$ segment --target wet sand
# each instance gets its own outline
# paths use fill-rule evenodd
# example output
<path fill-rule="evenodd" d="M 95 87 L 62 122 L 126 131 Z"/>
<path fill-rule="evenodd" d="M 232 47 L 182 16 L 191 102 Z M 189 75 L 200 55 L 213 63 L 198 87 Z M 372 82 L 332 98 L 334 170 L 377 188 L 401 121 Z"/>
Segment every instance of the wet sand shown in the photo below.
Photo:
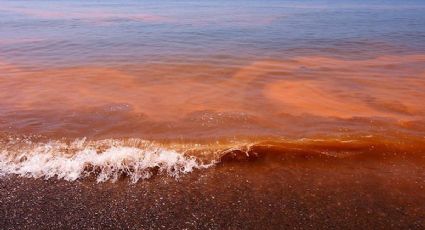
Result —
<path fill-rule="evenodd" d="M 166 176 L 157 176 L 132 185 L 125 178 L 115 183 L 97 183 L 90 178 L 70 183 L 62 180 L 50 180 L 19 178 L 12 176 L 0 179 L 0 224 L 3 229 L 16 229 L 20 228 L 35 229 L 57 228 L 80 229 L 94 228 L 109 229 L 123 228 L 128 229 L 308 229 L 423 229 L 425 225 L 425 174 L 423 158 L 392 157 L 384 159 L 318 160 L 303 158 L 291 161 L 261 160 L 228 162 L 206 170 L 195 171 L 176 180 Z"/>
<path fill-rule="evenodd" d="M 337 2 L 314 0 L 302 3 L 298 1 L 192 1 L 135 1 L 131 0 L 85 1 L 0 1 L 0 229 L 342 229 L 425 229 L 425 44 L 425 4 L 419 0 L 404 1 L 384 0 L 372 2 L 347 0 Z"/>

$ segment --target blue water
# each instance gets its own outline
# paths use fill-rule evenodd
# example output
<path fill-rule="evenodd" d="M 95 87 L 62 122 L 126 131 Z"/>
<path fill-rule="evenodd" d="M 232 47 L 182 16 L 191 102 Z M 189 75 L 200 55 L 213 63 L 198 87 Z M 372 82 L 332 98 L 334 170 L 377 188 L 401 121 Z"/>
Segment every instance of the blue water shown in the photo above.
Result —
<path fill-rule="evenodd" d="M 425 1 L 337 1 L 239 1 L 95 1 L 37 1 L 0 1 L 0 58 L 9 62 L 31 67 L 100 63 L 112 65 L 133 62 L 149 62 L 162 61 L 167 58 L 191 60 L 210 59 L 217 61 L 251 60 L 257 58 L 279 58 L 290 56 L 318 54 L 345 58 L 374 57 L 382 54 L 419 53 L 425 52 Z"/>

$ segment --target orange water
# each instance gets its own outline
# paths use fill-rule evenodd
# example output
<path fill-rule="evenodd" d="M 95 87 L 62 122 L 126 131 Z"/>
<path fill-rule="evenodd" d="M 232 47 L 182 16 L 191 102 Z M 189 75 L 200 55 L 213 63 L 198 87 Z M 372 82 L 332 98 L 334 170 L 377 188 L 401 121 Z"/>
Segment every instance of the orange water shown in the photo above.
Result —
<path fill-rule="evenodd" d="M 393 133 L 420 136 L 424 134 L 425 99 L 425 55 L 395 55 L 357 60 L 347 60 L 318 56 L 297 57 L 279 60 L 258 60 L 241 67 L 219 65 L 206 61 L 181 64 L 141 64 L 129 67 L 79 66 L 60 68 L 47 68 L 34 71 L 24 71 L 17 65 L 2 62 L 0 85 L 1 126 L 2 131 L 53 136 L 57 138 L 66 137 L 143 137 L 196 139 L 200 137 L 217 138 L 227 138 L 237 136 L 259 137 L 266 136 L 286 137 L 290 136 L 331 135 L 364 133 L 369 134 L 386 134 Z"/>
<path fill-rule="evenodd" d="M 342 158 L 363 155 L 373 158 L 384 156 L 423 156 L 425 149 L 425 53 L 424 39 L 425 7 L 416 1 L 401 4 L 392 0 L 385 4 L 347 1 L 335 4 L 318 0 L 303 4 L 289 1 L 270 1 L 266 6 L 255 1 L 231 2 L 224 1 L 186 2 L 170 1 L 159 2 L 107 1 L 103 4 L 75 1 L 52 2 L 34 1 L 24 3 L 0 1 L 0 164 L 0 172 L 39 177 L 59 176 L 74 179 L 93 168 L 113 177 L 123 172 L 129 174 L 157 167 L 174 175 L 174 171 L 204 168 L 222 161 L 248 160 L 272 156 L 272 161 L 294 157 Z"/>

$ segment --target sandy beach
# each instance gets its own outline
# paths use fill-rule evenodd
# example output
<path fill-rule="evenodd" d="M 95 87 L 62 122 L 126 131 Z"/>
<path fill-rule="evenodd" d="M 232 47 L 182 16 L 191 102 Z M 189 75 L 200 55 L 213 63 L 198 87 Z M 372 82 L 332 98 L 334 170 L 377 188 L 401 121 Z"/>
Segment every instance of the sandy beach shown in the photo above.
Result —
<path fill-rule="evenodd" d="M 307 1 L 285 0 L 183 0 L 106 0 L 18 1 L 0 0 L 0 229 L 425 229 L 425 2 L 421 0 L 311 0 Z"/>

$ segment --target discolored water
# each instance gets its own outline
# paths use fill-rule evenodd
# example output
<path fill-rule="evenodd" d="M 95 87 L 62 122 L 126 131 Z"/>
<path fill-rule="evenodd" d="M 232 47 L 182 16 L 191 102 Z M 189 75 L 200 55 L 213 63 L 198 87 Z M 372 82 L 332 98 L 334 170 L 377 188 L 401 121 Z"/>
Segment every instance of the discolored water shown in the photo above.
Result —
<path fill-rule="evenodd" d="M 383 135 L 387 138 L 423 138 L 425 131 L 425 104 L 421 101 L 425 96 L 425 29 L 425 5 L 419 1 L 400 2 L 396 1 L 357 2 L 345 1 L 332 4 L 324 1 L 297 2 L 289 1 L 270 1 L 266 4 L 255 1 L 204 1 L 124 2 L 106 1 L 101 3 L 82 1 L 2 1 L 0 8 L 0 72 L 0 130 L 10 138 L 14 135 L 41 135 L 48 139 L 77 138 L 101 139 L 136 138 L 143 140 L 166 140 L 195 143 L 230 139 L 239 142 L 253 142 L 268 139 L 331 138 Z"/>
<path fill-rule="evenodd" d="M 412 211 L 403 220 L 416 222 L 410 227 L 419 228 L 424 224 L 418 219 L 423 213 L 422 205 L 424 182 L 417 177 L 423 173 L 425 146 L 425 3 L 419 0 L 341 1 L 264 1 L 248 0 L 226 1 L 129 1 L 0 1 L 0 175 L 4 178 L 12 174 L 33 178 L 55 178 L 73 181 L 93 178 L 98 182 L 115 181 L 125 177 L 133 183 L 150 178 L 145 186 L 154 189 L 166 175 L 179 180 L 191 191 L 199 192 L 195 185 L 205 176 L 208 194 L 216 196 L 213 190 L 219 187 L 215 179 L 217 175 L 228 185 L 221 195 L 234 203 L 233 191 L 241 192 L 246 185 L 243 179 L 233 180 L 233 174 L 252 180 L 259 190 L 245 197 L 256 201 L 266 198 L 269 190 L 277 203 L 284 191 L 295 197 L 301 196 L 303 188 L 319 188 L 318 197 L 328 194 L 315 179 L 331 184 L 336 193 L 340 190 L 351 199 L 362 193 L 362 199 L 348 204 L 354 208 L 362 205 L 365 197 L 379 198 L 369 184 L 386 180 L 382 188 L 390 194 L 406 194 L 418 203 L 386 196 L 381 203 L 374 203 L 370 209 L 377 214 L 379 210 L 395 218 L 400 214 L 388 212 L 387 201 L 395 200 L 401 206 Z M 284 188 L 291 177 L 304 178 L 306 174 L 314 183 L 296 182 L 294 190 Z M 178 182 L 172 182 L 161 194 L 183 194 Z M 21 181 L 23 188 L 45 186 L 42 182 Z M 247 203 L 242 208 L 270 210 L 255 202 L 252 206 Z M 13 190 L 15 177 L 0 182 Z M 200 214 L 208 207 L 179 204 L 176 209 L 198 206 Z M 388 221 L 386 226 L 407 227 L 406 223 Z M 271 215 L 277 226 L 283 223 L 281 214 Z M 214 227 L 238 227 L 234 221 L 230 225 L 220 222 Z M 288 214 L 307 213 L 301 206 Z M 399 178 L 400 184 L 394 187 L 389 186 L 394 178 Z M 241 221 L 250 219 L 239 208 Z M 360 175 L 374 175 L 377 179 L 361 179 Z M 281 204 L 269 208 L 275 211 L 283 210 Z M 185 215 L 176 226 L 185 227 Z M 415 191 L 403 193 L 405 187 L 413 187 Z M 308 207 L 318 207 L 307 198 Z M 260 221 L 250 226 L 257 227 L 265 223 Z M 188 211 L 181 214 L 197 215 Z M 14 226 L 12 221 L 4 226 Z"/>
<path fill-rule="evenodd" d="M 196 138 L 202 137 L 211 138 L 303 135 L 317 132 L 331 134 L 346 132 L 381 132 L 382 128 L 404 133 L 419 132 L 423 134 L 423 125 L 409 125 L 423 122 L 425 107 L 423 103 L 425 81 L 424 28 L 424 5 L 419 2 L 342 2 L 335 4 L 319 1 L 301 3 L 286 1 L 271 1 L 266 4 L 254 1 L 232 2 L 221 1 L 185 2 L 107 2 L 65 1 L 61 2 L 39 1 L 24 2 L 2 1 L 0 9 L 1 16 L 0 65 L 2 77 L 0 81 L 0 128 L 4 131 L 60 137 L 85 137 Z M 371 121 L 379 121 L 384 124 L 376 129 L 370 127 Z"/>

